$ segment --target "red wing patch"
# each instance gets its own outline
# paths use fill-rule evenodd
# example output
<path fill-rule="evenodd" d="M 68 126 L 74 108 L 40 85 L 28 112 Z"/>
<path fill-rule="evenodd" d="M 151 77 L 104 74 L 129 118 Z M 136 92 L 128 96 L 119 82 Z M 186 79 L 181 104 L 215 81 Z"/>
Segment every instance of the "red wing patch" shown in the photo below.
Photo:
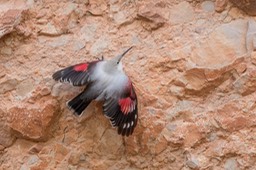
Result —
<path fill-rule="evenodd" d="M 130 97 L 126 97 L 128 98 L 120 99 L 119 101 L 119 105 L 121 109 L 121 110 L 125 115 L 128 114 L 128 113 L 133 111 L 134 109 L 133 104 L 134 106 L 134 104 Z"/>
<path fill-rule="evenodd" d="M 70 66 L 60 70 L 54 73 L 52 76 L 54 80 L 62 82 L 68 82 L 75 86 L 80 86 L 88 84 L 89 80 L 90 81 L 88 72 L 93 65 L 94 63 L 90 62 L 92 63 L 82 63 Z"/>
<path fill-rule="evenodd" d="M 77 71 L 86 71 L 88 66 L 88 64 L 86 63 L 82 63 L 84 64 L 81 64 L 74 66 L 74 70 Z"/>

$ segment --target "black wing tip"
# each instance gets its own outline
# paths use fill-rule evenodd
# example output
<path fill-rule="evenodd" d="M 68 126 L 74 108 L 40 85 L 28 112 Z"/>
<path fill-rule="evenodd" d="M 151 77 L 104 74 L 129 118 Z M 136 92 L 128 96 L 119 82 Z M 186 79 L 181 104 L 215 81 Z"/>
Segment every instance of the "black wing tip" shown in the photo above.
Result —
<path fill-rule="evenodd" d="M 74 115 L 77 117 L 81 117 L 83 112 L 84 111 L 80 112 L 82 111 L 77 111 L 71 107 L 69 105 L 68 107 L 69 109 L 73 114 Z"/>
<path fill-rule="evenodd" d="M 127 129 L 123 129 L 119 127 L 118 128 L 118 134 L 121 135 L 125 137 L 125 136 L 128 137 L 133 134 L 134 128 L 135 127 Z"/>
<path fill-rule="evenodd" d="M 90 80 L 88 73 L 89 72 L 77 71 L 76 71 L 72 68 L 75 66 L 71 66 L 66 68 L 65 68 L 58 71 L 53 74 L 52 77 L 54 80 L 63 83 L 69 83 L 74 86 L 82 86 L 88 84 L 88 83 Z"/>
<path fill-rule="evenodd" d="M 126 122 L 118 126 L 118 134 L 123 136 L 127 136 L 127 137 L 133 134 L 135 128 L 137 124 L 137 119 L 135 119 L 129 122 Z"/>
<path fill-rule="evenodd" d="M 130 113 L 130 115 L 127 115 L 125 116 L 119 112 L 119 115 L 118 113 L 113 116 L 115 117 L 106 117 L 110 119 L 110 124 L 111 122 L 112 127 L 117 127 L 117 131 L 119 135 L 125 136 L 129 137 L 128 136 L 132 135 L 134 130 L 137 125 L 138 116 L 137 111 L 137 107 L 134 112 Z"/>
<path fill-rule="evenodd" d="M 75 116 L 80 117 L 83 113 L 86 108 L 90 103 L 92 101 L 84 101 L 79 97 L 83 94 L 81 92 L 80 94 L 71 100 L 66 102 L 67 107 L 70 109 Z"/>
<path fill-rule="evenodd" d="M 81 116 L 81 113 L 76 111 L 70 103 L 70 101 L 66 102 L 66 105 L 71 112 L 76 116 Z"/>
<path fill-rule="evenodd" d="M 110 120 L 110 125 L 111 123 L 112 127 L 117 127 L 117 131 L 119 135 L 125 136 L 129 137 L 128 136 L 132 135 L 135 128 L 137 124 L 138 116 L 137 100 L 136 102 L 134 110 L 130 111 L 132 112 L 124 113 L 122 112 L 120 107 L 114 98 L 113 98 L 109 100 L 107 99 L 105 99 L 105 103 L 103 105 L 103 111 L 105 116 Z"/>
<path fill-rule="evenodd" d="M 69 73 L 71 72 L 66 72 L 70 70 L 68 70 L 65 68 L 66 69 L 62 69 L 55 72 L 52 76 L 52 77 L 55 81 L 64 82 L 65 82 L 65 79 L 67 82 L 67 78 L 65 76 Z"/>
<path fill-rule="evenodd" d="M 55 81 L 59 81 L 61 77 L 61 75 L 60 71 L 55 72 L 52 76 L 52 77 Z"/>
<path fill-rule="evenodd" d="M 72 110 L 74 116 L 75 115 L 77 117 L 81 117 L 82 113 L 74 112 L 76 111 Z"/>

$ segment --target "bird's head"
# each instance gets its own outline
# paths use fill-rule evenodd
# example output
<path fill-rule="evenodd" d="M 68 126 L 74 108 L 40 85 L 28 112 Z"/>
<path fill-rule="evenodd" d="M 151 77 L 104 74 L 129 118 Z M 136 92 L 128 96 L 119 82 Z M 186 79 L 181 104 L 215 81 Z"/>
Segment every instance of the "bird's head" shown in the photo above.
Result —
<path fill-rule="evenodd" d="M 121 54 L 119 55 L 118 55 L 112 59 L 107 62 L 109 62 L 108 66 L 109 64 L 109 67 L 113 68 L 111 69 L 115 68 L 119 70 L 122 70 L 122 65 L 121 60 L 126 53 L 131 50 L 133 46 L 129 48 Z"/>

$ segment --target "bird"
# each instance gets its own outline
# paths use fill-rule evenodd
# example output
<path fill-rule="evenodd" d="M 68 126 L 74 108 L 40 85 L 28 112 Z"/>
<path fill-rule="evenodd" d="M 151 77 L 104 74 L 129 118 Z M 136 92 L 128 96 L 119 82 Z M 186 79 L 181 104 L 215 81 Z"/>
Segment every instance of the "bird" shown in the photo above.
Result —
<path fill-rule="evenodd" d="M 119 135 L 126 136 L 132 135 L 135 128 L 137 124 L 138 118 L 138 102 L 136 93 L 132 82 L 125 72 L 124 72 L 121 60 L 132 48 L 131 46 L 121 54 L 109 60 L 105 60 L 103 57 L 100 59 L 89 62 L 85 62 L 73 65 L 60 70 L 55 72 L 52 76 L 53 80 L 65 83 L 69 83 L 74 86 L 85 86 L 84 90 L 74 98 L 67 102 L 68 108 L 77 116 L 81 116 L 86 108 L 93 100 L 98 101 L 102 101 L 103 112 L 106 117 L 110 120 L 112 127 L 116 127 Z"/>

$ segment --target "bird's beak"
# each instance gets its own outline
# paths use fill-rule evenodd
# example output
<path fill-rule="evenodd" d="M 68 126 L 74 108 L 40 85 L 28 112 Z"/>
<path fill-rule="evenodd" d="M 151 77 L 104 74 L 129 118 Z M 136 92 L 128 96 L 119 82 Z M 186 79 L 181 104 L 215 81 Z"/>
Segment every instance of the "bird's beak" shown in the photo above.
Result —
<path fill-rule="evenodd" d="M 125 54 L 133 48 L 133 46 L 132 46 L 129 48 L 124 52 L 120 55 L 117 56 L 119 62 Z"/>
<path fill-rule="evenodd" d="M 121 55 L 122 57 L 129 51 L 134 47 L 132 46 L 129 48 Z"/>

